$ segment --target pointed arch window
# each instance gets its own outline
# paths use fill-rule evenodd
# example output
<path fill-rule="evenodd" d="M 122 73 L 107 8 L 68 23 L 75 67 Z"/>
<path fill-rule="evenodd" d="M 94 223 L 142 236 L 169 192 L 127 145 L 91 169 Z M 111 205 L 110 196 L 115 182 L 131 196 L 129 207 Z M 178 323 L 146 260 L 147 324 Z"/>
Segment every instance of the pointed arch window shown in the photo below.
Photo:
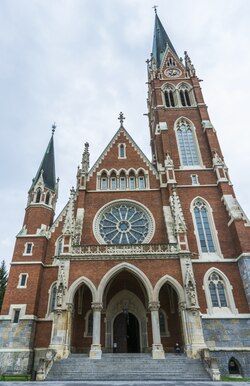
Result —
<path fill-rule="evenodd" d="M 41 201 L 41 189 L 39 188 L 36 193 L 36 197 L 35 202 L 38 203 Z"/>
<path fill-rule="evenodd" d="M 175 91 L 174 87 L 170 85 L 166 85 L 164 88 L 164 95 L 165 103 L 166 107 L 175 107 L 177 105 L 176 100 Z"/>
<path fill-rule="evenodd" d="M 119 186 L 120 190 L 126 190 L 126 176 L 125 172 L 121 172 L 120 174 L 119 181 Z"/>
<path fill-rule="evenodd" d="M 139 173 L 138 180 L 138 188 L 141 189 L 146 189 L 146 178 L 143 172 L 142 171 Z"/>
<path fill-rule="evenodd" d="M 159 309 L 159 318 L 160 334 L 162 336 L 170 336 L 168 328 L 167 317 L 167 316 L 164 310 L 163 309 Z"/>
<path fill-rule="evenodd" d="M 100 189 L 103 190 L 107 190 L 108 188 L 108 180 L 107 175 L 106 173 L 102 173 L 100 181 Z"/>
<path fill-rule="evenodd" d="M 45 204 L 48 205 L 50 204 L 50 196 L 51 198 L 49 190 L 46 195 Z"/>
<path fill-rule="evenodd" d="M 117 177 L 115 172 L 112 172 L 110 178 L 110 189 L 112 190 L 116 190 L 117 188 Z"/>
<path fill-rule="evenodd" d="M 94 311 L 90 310 L 86 313 L 85 322 L 85 331 L 84 335 L 88 337 L 91 337 L 93 334 L 93 312 Z"/>
<path fill-rule="evenodd" d="M 118 146 L 118 158 L 126 158 L 126 145 L 122 143 L 121 142 Z"/>
<path fill-rule="evenodd" d="M 212 306 L 215 307 L 227 307 L 228 305 L 227 301 L 226 296 L 225 286 L 223 280 L 220 275 L 216 272 L 213 272 L 209 277 L 209 288 Z"/>
<path fill-rule="evenodd" d="M 129 189 L 131 190 L 135 190 L 136 188 L 136 180 L 134 172 L 130 172 L 129 177 Z"/>
<path fill-rule="evenodd" d="M 49 313 L 53 312 L 55 310 L 56 306 L 56 301 L 57 287 L 55 282 L 51 287 L 50 290 L 49 307 Z"/>
<path fill-rule="evenodd" d="M 202 254 L 203 253 L 214 253 L 216 252 L 214 239 L 212 230 L 210 216 L 212 215 L 208 211 L 207 205 L 201 199 L 197 199 L 194 204 L 194 214 L 198 236 L 200 246 Z"/>
<path fill-rule="evenodd" d="M 228 279 L 224 273 L 215 268 L 213 268 L 208 270 L 204 277 L 204 288 L 206 296 L 208 311 L 209 314 L 217 314 L 221 316 L 231 314 L 238 314 L 238 311 L 235 305 L 233 293 L 233 288 Z"/>
<path fill-rule="evenodd" d="M 196 141 L 194 130 L 190 123 L 183 119 L 178 122 L 176 131 L 177 133 L 177 137 L 180 154 L 181 162 L 183 166 L 200 166 L 200 162 L 197 144 Z"/>
<path fill-rule="evenodd" d="M 191 100 L 191 93 L 190 89 L 186 84 L 182 84 L 179 88 L 180 101 L 182 106 L 185 107 L 190 107 L 192 105 Z"/>
<path fill-rule="evenodd" d="M 63 236 L 62 236 L 58 238 L 56 244 L 56 256 L 60 256 L 63 251 Z"/>

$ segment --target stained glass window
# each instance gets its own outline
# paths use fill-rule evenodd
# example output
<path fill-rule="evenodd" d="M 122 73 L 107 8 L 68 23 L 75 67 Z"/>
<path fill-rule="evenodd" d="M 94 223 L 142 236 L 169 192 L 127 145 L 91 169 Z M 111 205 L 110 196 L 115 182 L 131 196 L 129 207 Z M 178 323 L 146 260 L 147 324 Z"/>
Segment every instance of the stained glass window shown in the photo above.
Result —
<path fill-rule="evenodd" d="M 216 273 L 212 273 L 209 278 L 209 289 L 211 298 L 212 306 L 215 307 L 227 307 L 227 302 L 224 285 L 223 281 L 220 276 Z"/>
<path fill-rule="evenodd" d="M 106 244 L 137 244 L 143 243 L 149 232 L 149 215 L 140 207 L 128 202 L 129 203 L 119 203 L 107 208 L 102 214 L 99 223 L 99 231 L 102 238 Z"/>
<path fill-rule="evenodd" d="M 205 203 L 201 200 L 196 200 L 194 207 L 194 211 L 196 224 L 198 233 L 199 240 L 202 252 L 207 253 L 211 253 L 215 252 L 215 248 L 212 234 L 208 216 L 208 212 Z"/>
<path fill-rule="evenodd" d="M 179 122 L 177 130 L 177 135 L 180 151 L 180 155 L 182 164 L 185 166 L 198 166 L 200 165 L 197 146 L 196 144 L 194 135 L 193 130 L 189 124 L 189 123 L 184 120 L 183 120 Z"/>

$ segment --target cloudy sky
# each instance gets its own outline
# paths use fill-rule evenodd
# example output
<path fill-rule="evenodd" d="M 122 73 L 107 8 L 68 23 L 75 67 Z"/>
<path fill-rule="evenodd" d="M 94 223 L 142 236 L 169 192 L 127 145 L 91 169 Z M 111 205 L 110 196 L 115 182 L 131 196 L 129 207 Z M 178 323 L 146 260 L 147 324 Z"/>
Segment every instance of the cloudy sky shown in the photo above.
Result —
<path fill-rule="evenodd" d="M 146 117 L 146 70 L 145 61 L 151 53 L 154 18 L 152 7 L 156 1 L 146 0 L 0 0 L 0 82 L 1 156 L 0 180 L 1 219 L 0 224 L 0 261 L 3 257 L 9 262 L 11 258 L 16 234 L 21 229 L 27 197 L 27 191 L 36 172 L 50 137 L 52 122 L 57 121 L 55 140 L 57 174 L 60 178 L 60 193 L 57 208 L 58 213 L 67 201 L 70 187 L 74 185 L 77 166 L 80 162 L 84 142 L 89 140 L 92 164 L 118 128 L 117 114 L 122 110 L 126 117 L 125 126 L 143 151 L 150 157 L 148 125 Z M 205 100 L 209 107 L 210 117 L 217 131 L 234 186 L 239 200 L 246 212 L 250 216 L 250 180 L 249 176 L 250 154 L 250 124 L 248 119 L 250 83 L 249 79 L 250 59 L 250 26 L 249 22 L 250 0 L 180 0 L 176 2 L 165 0 L 157 0 L 158 13 L 178 53 L 182 57 L 184 49 L 189 52 L 200 78 L 204 80 L 202 84 Z"/>

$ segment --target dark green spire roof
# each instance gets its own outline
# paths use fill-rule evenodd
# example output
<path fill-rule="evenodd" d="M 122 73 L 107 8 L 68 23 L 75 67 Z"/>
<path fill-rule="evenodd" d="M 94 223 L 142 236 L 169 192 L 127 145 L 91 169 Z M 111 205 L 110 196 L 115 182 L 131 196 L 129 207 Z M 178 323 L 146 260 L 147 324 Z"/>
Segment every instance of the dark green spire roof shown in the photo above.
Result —
<path fill-rule="evenodd" d="M 163 56 L 167 47 L 168 46 L 177 57 L 179 57 L 178 56 L 160 20 L 156 12 L 155 15 L 155 23 L 154 32 L 153 45 L 152 54 L 156 61 L 157 67 L 159 67 L 161 63 L 162 59 Z"/>
<path fill-rule="evenodd" d="M 50 189 L 55 191 L 56 185 L 55 165 L 54 148 L 54 144 L 53 137 L 54 131 L 52 131 L 52 135 L 41 163 L 32 184 L 31 188 L 36 184 L 42 173 L 43 178 L 45 186 Z"/>

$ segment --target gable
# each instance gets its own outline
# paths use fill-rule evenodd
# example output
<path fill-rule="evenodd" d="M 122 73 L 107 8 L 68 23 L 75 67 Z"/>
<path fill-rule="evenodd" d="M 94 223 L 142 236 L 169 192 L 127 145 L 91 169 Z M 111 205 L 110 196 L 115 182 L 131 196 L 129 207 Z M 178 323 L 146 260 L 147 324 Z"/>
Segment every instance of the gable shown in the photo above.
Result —
<path fill-rule="evenodd" d="M 131 169 L 137 170 L 142 169 L 147 172 L 154 177 L 154 179 L 158 178 L 158 174 L 156 170 L 148 159 L 123 127 L 121 127 L 110 142 L 101 155 L 90 170 L 88 178 L 89 182 L 93 176 L 96 177 L 96 175 L 105 170 L 108 173 L 114 170 L 118 172 L 123 169 L 127 171 Z M 124 146 L 125 154 L 124 158 L 119 157 L 119 148 L 121 144 Z"/>
<path fill-rule="evenodd" d="M 170 50 L 172 49 L 167 48 L 167 49 L 162 60 L 161 67 L 162 78 L 165 79 L 176 79 L 185 77 L 186 73 L 185 67 L 184 66 L 181 62 L 179 58 Z"/>

